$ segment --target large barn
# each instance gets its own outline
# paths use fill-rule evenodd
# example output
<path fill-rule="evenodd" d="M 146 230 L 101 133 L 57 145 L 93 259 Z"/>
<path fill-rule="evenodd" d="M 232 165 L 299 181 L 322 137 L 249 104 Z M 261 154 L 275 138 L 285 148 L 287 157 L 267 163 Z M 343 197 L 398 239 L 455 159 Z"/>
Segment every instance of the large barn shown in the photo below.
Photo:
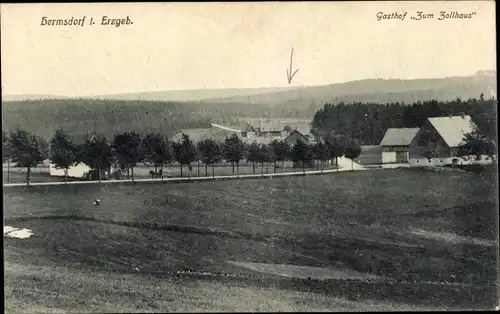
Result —
<path fill-rule="evenodd" d="M 427 145 L 431 146 L 436 158 L 445 158 L 457 156 L 459 147 L 464 144 L 464 138 L 466 134 L 471 133 L 474 129 L 475 125 L 470 116 L 466 115 L 458 116 L 434 117 L 428 118 L 420 128 L 414 140 L 410 146 L 410 151 L 414 152 L 416 156 L 415 158 L 424 158 L 425 156 L 424 152 Z"/>
<path fill-rule="evenodd" d="M 468 114 L 461 116 L 433 117 L 427 119 L 420 128 L 392 128 L 387 130 L 380 144 L 382 152 L 382 163 L 406 163 L 413 159 L 419 159 L 426 158 L 426 150 L 432 150 L 434 157 L 440 159 L 453 157 L 457 156 L 459 147 L 464 144 L 463 140 L 466 134 L 473 131 L 475 125 Z"/>

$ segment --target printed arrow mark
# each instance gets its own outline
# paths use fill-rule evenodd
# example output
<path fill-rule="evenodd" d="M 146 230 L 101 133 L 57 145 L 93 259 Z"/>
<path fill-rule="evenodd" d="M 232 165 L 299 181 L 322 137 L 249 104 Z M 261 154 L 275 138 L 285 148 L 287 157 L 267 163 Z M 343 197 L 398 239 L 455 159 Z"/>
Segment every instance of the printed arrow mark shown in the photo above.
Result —
<path fill-rule="evenodd" d="M 290 62 L 290 67 L 291 68 L 287 69 L 287 75 L 288 83 L 290 84 L 294 76 L 295 76 L 299 69 L 297 69 L 292 73 L 293 54 L 293 48 L 291 49 Z"/>

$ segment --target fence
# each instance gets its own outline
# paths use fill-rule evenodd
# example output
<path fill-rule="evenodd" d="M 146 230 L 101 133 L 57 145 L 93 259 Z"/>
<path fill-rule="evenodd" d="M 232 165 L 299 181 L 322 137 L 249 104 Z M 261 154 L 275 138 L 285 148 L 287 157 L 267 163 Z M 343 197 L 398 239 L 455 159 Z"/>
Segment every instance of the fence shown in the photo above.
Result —
<path fill-rule="evenodd" d="M 488 165 L 493 163 L 496 158 L 495 156 L 491 157 L 490 156 L 482 155 L 479 159 L 475 156 L 450 157 L 442 158 L 432 158 L 428 159 L 426 158 L 410 159 L 409 162 L 410 167 L 437 167 L 441 166 L 462 165 Z"/>

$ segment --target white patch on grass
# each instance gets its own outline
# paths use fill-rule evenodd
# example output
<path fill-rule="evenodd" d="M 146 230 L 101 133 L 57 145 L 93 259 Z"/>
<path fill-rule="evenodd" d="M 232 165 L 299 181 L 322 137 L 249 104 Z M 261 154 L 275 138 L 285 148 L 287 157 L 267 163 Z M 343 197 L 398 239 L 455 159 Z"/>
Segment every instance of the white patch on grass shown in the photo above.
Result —
<path fill-rule="evenodd" d="M 285 277 L 291 277 L 305 279 L 325 280 L 332 279 L 347 279 L 370 280 L 377 280 L 382 279 L 382 277 L 366 273 L 362 273 L 348 269 L 333 269 L 318 267 L 304 266 L 285 264 L 276 264 L 256 263 L 240 262 L 228 261 L 228 263 L 241 267 L 256 271 L 273 275 L 277 275 Z"/>
<path fill-rule="evenodd" d="M 461 236 L 452 233 L 444 232 L 434 232 L 421 229 L 411 229 L 410 234 L 416 235 L 430 239 L 434 240 L 438 240 L 448 242 L 454 244 L 471 244 L 486 246 L 493 246 L 496 244 L 492 241 L 478 238 Z"/>
<path fill-rule="evenodd" d="M 4 226 L 4 234 L 17 230 L 19 229 L 17 228 L 16 228 L 9 226 Z"/>
<path fill-rule="evenodd" d="M 5 236 L 13 238 L 18 238 L 23 239 L 31 237 L 33 234 L 33 232 L 29 229 L 23 228 L 21 229 L 9 226 L 4 226 L 4 236 Z"/>

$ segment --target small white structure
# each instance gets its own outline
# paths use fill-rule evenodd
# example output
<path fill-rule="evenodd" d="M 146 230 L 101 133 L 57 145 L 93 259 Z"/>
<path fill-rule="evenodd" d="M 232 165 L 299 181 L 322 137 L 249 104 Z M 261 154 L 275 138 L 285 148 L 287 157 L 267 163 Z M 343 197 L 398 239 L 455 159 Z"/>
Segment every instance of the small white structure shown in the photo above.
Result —
<path fill-rule="evenodd" d="M 68 177 L 83 178 L 85 174 L 89 172 L 92 169 L 86 165 L 82 163 L 76 164 L 78 165 L 73 166 L 68 169 Z M 57 176 L 64 177 L 65 175 L 65 169 L 57 169 L 54 164 L 51 163 L 49 167 L 49 171 L 51 176 Z"/>

